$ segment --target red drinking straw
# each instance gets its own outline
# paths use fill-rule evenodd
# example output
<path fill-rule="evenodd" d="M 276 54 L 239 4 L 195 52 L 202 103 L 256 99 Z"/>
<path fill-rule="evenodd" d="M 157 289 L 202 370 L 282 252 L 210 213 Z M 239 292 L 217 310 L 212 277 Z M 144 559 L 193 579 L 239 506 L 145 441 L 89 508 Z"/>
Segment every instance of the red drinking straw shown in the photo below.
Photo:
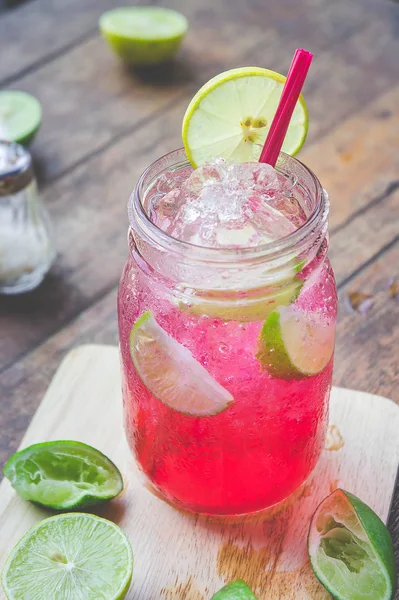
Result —
<path fill-rule="evenodd" d="M 313 56 L 311 53 L 303 49 L 297 49 L 293 58 L 282 93 L 280 101 L 265 142 L 260 157 L 259 162 L 268 163 L 274 167 L 277 161 L 295 107 L 305 81 Z"/>

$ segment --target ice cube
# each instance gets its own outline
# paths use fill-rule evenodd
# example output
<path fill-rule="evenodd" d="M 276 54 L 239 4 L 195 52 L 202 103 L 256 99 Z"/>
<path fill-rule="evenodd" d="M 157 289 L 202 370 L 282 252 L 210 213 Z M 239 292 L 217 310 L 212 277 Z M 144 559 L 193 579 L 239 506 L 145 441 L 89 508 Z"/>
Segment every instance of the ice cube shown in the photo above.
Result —
<path fill-rule="evenodd" d="M 208 247 L 241 247 L 256 246 L 285 236 L 293 232 L 303 221 L 300 204 L 293 196 L 287 195 L 284 185 L 276 172 L 270 165 L 259 163 L 227 164 L 223 159 L 218 159 L 212 163 L 200 167 L 188 176 L 182 186 L 177 186 L 155 202 L 152 207 L 156 214 L 154 222 L 170 235 L 181 240 Z M 160 183 L 162 188 L 170 186 L 172 174 Z"/>

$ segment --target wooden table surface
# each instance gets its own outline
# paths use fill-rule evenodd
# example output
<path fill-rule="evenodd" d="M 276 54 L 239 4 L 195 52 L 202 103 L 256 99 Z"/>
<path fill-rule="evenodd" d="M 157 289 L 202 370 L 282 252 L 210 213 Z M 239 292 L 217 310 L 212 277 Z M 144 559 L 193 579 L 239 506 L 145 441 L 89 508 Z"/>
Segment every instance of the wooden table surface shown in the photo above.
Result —
<path fill-rule="evenodd" d="M 192 27 L 174 64 L 146 73 L 130 72 L 122 67 L 98 34 L 97 21 L 102 11 L 116 4 L 110 0 L 35 0 L 0 15 L 0 87 L 27 91 L 40 98 L 44 113 L 43 126 L 32 148 L 41 193 L 54 221 L 59 256 L 47 279 L 37 291 L 18 297 L 0 297 L 0 462 L 15 450 L 62 357 L 74 346 L 87 342 L 117 343 L 116 288 L 126 255 L 127 199 L 141 171 L 159 156 L 181 145 L 180 130 L 185 106 L 198 88 L 213 75 L 231 67 L 254 64 L 286 73 L 295 47 L 306 47 L 316 55 L 304 91 L 310 114 L 309 138 L 299 157 L 314 170 L 331 196 L 330 255 L 337 279 L 340 304 L 334 384 L 384 395 L 399 403 L 398 366 L 399 300 L 395 280 L 399 281 L 398 209 L 399 205 L 399 4 L 384 0 L 153 0 L 159 4 L 183 10 Z M 372 297 L 354 309 L 364 294 Z M 398 519 L 392 518 L 391 527 L 399 530 Z"/>

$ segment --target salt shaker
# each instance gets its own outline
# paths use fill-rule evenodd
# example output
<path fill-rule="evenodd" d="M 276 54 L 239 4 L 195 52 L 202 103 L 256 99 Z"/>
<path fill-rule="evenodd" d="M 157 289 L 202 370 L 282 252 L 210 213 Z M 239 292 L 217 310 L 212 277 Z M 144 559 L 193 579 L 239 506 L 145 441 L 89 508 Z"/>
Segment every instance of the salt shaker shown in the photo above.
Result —
<path fill-rule="evenodd" d="M 0 141 L 0 294 L 18 294 L 34 289 L 40 284 L 54 261 L 56 253 L 49 216 L 39 197 L 30 154 L 23 146 L 12 142 Z"/>

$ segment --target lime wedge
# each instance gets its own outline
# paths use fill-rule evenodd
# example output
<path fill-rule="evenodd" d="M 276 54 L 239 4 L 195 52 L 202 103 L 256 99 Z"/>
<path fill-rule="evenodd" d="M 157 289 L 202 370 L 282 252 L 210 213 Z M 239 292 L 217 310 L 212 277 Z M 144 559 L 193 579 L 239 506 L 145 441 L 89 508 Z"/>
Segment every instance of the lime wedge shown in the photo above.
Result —
<path fill-rule="evenodd" d="M 36 98 L 31 95 L 21 91 L 5 91 L 0 91 L 0 139 L 16 142 L 26 145 L 32 142 L 40 126 L 42 113 L 40 104 Z"/>
<path fill-rule="evenodd" d="M 120 528 L 111 522 L 90 514 L 70 513 L 55 516 L 44 520 L 34 527 L 20 540 L 7 559 L 2 575 L 2 584 L 8 600 L 118 600 L 125 597 L 131 581 L 133 568 L 133 555 L 129 541 Z"/>
<path fill-rule="evenodd" d="M 241 580 L 237 580 L 225 586 L 214 595 L 211 600 L 257 600 L 256 596 L 245 582 Z"/>
<path fill-rule="evenodd" d="M 286 379 L 299 379 L 303 377 L 316 375 L 322 371 L 331 359 L 334 350 L 335 330 L 334 322 L 328 320 L 322 315 L 318 313 L 309 313 L 288 307 L 280 306 L 270 314 L 263 325 L 260 335 L 259 344 L 259 350 L 257 356 L 263 368 L 275 377 Z"/>
<path fill-rule="evenodd" d="M 204 316 L 229 321 L 245 322 L 264 321 L 271 312 L 281 305 L 286 306 L 294 302 L 297 298 L 303 285 L 303 281 L 295 277 L 290 281 L 286 282 L 280 289 L 276 287 L 274 290 L 262 290 L 263 294 L 252 298 L 246 298 L 242 300 L 232 299 L 226 299 L 226 294 L 211 292 L 204 292 L 204 295 L 197 293 L 193 295 L 185 302 L 179 302 L 179 308 L 196 316 Z"/>
<path fill-rule="evenodd" d="M 104 38 L 119 57 L 127 63 L 137 65 L 148 65 L 161 63 L 168 59 L 177 51 L 188 28 L 187 19 L 180 13 L 170 9 L 153 6 L 134 6 L 114 9 L 106 12 L 100 17 L 99 24 L 100 30 Z"/>
<path fill-rule="evenodd" d="M 194 168 L 218 157 L 222 157 L 234 163 L 258 161 L 265 140 L 278 105 L 286 78 L 278 73 L 258 67 L 243 67 L 224 72 L 213 78 L 200 89 L 189 104 L 183 120 L 182 136 L 187 156 Z M 308 115 L 304 98 L 300 96 L 294 111 L 282 148 L 288 154 L 295 155 L 305 142 L 308 126 Z"/>
<path fill-rule="evenodd" d="M 154 396 L 167 406 L 172 409 L 185 414 L 198 417 L 215 415 L 226 409 L 233 401 L 233 396 L 214 379 L 208 372 L 192 355 L 189 350 L 172 338 L 155 320 L 152 313 L 148 311 L 137 320 L 132 329 L 130 337 L 130 350 L 132 359 L 138 374 L 145 385 Z"/>
<path fill-rule="evenodd" d="M 397 576 L 393 544 L 386 526 L 374 512 L 357 497 L 341 489 L 337 489 L 320 504 L 313 516 L 309 531 L 308 550 L 313 570 L 316 576 L 336 600 L 389 600 L 393 597 L 397 583 Z"/>
<path fill-rule="evenodd" d="M 56 441 L 34 444 L 12 455 L 5 465 L 3 474 L 10 480 L 11 484 L 22 498 L 58 510 L 67 510 L 94 504 L 113 498 L 119 494 L 123 488 L 122 476 L 116 466 L 103 453 L 88 445 L 74 441 Z"/>

